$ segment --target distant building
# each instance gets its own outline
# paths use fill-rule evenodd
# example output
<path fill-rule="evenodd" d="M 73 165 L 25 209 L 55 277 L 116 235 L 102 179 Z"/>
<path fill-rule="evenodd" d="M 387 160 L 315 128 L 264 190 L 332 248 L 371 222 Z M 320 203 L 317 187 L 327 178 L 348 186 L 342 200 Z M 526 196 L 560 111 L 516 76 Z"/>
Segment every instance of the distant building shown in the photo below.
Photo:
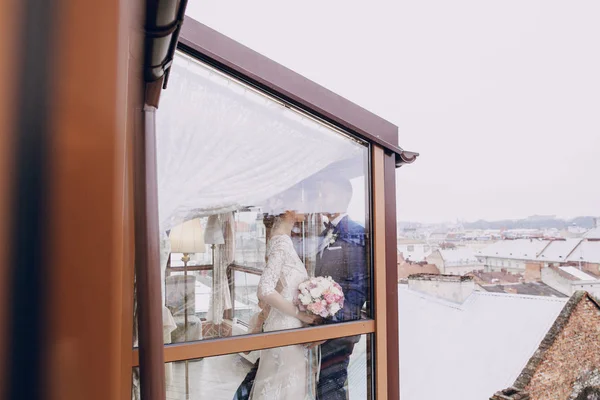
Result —
<path fill-rule="evenodd" d="M 588 230 L 588 229 L 576 225 L 572 225 L 568 227 L 567 228 L 567 229 L 562 232 L 562 235 L 567 238 L 581 238 Z"/>
<path fill-rule="evenodd" d="M 538 255 L 537 259 L 542 262 L 544 266 L 556 265 L 560 265 L 567 262 L 569 256 L 581 242 L 581 239 L 568 238 L 563 240 L 556 240 L 548 242 L 547 245 L 542 252 Z"/>
<path fill-rule="evenodd" d="M 548 241 L 533 239 L 518 239 L 516 240 L 504 240 L 496 242 L 478 251 L 476 255 L 479 260 L 485 267 L 485 271 L 498 271 L 503 269 L 509 272 L 514 272 L 521 273 L 525 271 L 527 264 L 539 264 L 538 256 L 546 247 L 550 243 Z"/>
<path fill-rule="evenodd" d="M 540 239 L 544 237 L 544 232 L 538 229 L 512 229 L 510 230 L 506 230 L 502 232 L 502 237 L 505 239 Z"/>
<path fill-rule="evenodd" d="M 436 265 L 442 274 L 455 275 L 462 275 L 472 271 L 481 270 L 484 268 L 484 264 L 480 262 L 471 248 L 467 247 L 457 247 L 453 249 L 438 249 L 426 258 L 428 263 Z"/>
<path fill-rule="evenodd" d="M 475 243 L 483 246 L 488 245 L 498 240 L 502 240 L 502 235 L 500 230 L 472 230 L 465 232 L 463 237 L 463 241 L 471 244 Z"/>
<path fill-rule="evenodd" d="M 482 263 L 486 266 L 486 270 L 499 270 L 504 268 L 512 272 L 520 272 L 525 270 L 528 264 L 536 264 L 545 267 L 552 266 L 575 265 L 583 269 L 600 275 L 600 230 L 592 229 L 582 238 L 572 238 L 556 240 L 523 239 L 499 241 L 478 251 L 477 256 Z"/>
<path fill-rule="evenodd" d="M 595 400 L 600 398 L 600 340 L 599 332 L 600 322 L 600 305 L 597 300 L 585 292 L 581 291 L 575 293 L 564 307 L 547 333 L 511 387 L 500 391 L 493 395 L 489 400 L 547 400 L 551 399 L 588 400 Z"/>
<path fill-rule="evenodd" d="M 447 232 L 439 231 L 435 231 L 431 233 L 430 233 L 428 237 L 427 236 L 427 241 L 432 244 L 437 244 L 445 242 L 448 235 L 448 233 Z"/>
<path fill-rule="evenodd" d="M 411 226 L 406 226 L 402 229 L 400 230 L 399 228 L 399 232 L 402 232 L 402 236 L 407 237 L 405 238 L 417 239 L 419 236 L 418 231 L 418 227 L 415 225 L 409 225 Z"/>
<path fill-rule="evenodd" d="M 399 254 L 398 259 L 398 277 L 399 281 L 405 281 L 410 275 L 421 274 L 432 274 L 439 275 L 440 272 L 436 265 L 424 263 L 418 263 L 408 262 L 403 259 L 401 254 Z"/>
<path fill-rule="evenodd" d="M 427 256 L 430 255 L 432 250 L 430 245 L 424 241 L 420 240 L 413 239 L 399 238 L 397 241 L 397 247 L 398 251 L 406 261 L 419 262 L 425 261 Z"/>
<path fill-rule="evenodd" d="M 574 265 L 589 273 L 596 275 L 600 275 L 600 228 L 595 228 L 587 233 L 584 237 L 568 256 L 566 262 L 569 264 Z"/>
<path fill-rule="evenodd" d="M 597 276 L 593 275 L 573 266 L 564 266 L 560 267 L 554 266 L 543 268 L 541 272 L 541 278 L 542 282 L 566 295 L 570 296 L 579 290 L 585 290 L 596 296 L 600 296 L 600 281 Z"/>

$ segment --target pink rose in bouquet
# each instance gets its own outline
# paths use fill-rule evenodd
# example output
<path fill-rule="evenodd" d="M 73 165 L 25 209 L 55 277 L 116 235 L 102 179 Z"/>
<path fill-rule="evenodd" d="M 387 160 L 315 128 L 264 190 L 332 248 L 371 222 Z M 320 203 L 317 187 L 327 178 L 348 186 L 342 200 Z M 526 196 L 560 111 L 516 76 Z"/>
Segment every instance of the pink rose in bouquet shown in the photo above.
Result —
<path fill-rule="evenodd" d="M 330 277 L 313 277 L 299 285 L 297 296 L 295 303 L 300 311 L 306 311 L 324 318 L 333 317 L 339 310 L 343 308 L 344 302 L 344 295 L 341 286 Z"/>

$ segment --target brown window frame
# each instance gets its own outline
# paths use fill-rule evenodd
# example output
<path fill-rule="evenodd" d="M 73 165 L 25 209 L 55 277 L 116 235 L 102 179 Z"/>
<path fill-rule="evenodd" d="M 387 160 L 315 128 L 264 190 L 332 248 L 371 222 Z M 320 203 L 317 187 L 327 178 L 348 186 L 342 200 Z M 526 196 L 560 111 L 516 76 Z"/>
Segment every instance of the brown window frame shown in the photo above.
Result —
<path fill-rule="evenodd" d="M 145 308 L 146 321 L 140 320 L 140 348 L 132 351 L 131 366 L 145 368 L 149 371 L 142 378 L 150 376 L 160 381 L 164 379 L 163 362 L 191 360 L 204 357 L 303 343 L 359 334 L 372 334 L 374 339 L 374 384 L 375 398 L 399 399 L 399 359 L 388 354 L 398 354 L 398 295 L 397 290 L 395 170 L 399 164 L 413 161 L 418 154 L 403 151 L 397 144 L 398 127 L 307 79 L 186 16 L 181 32 L 178 49 L 302 110 L 370 143 L 371 221 L 373 264 L 373 319 L 285 331 L 231 337 L 168 345 L 161 344 L 162 354 L 157 354 L 158 336 L 162 337 L 158 292 L 160 275 L 156 269 L 158 252 L 154 238 L 158 238 L 158 219 L 155 175 L 156 163 L 152 141 L 154 137 L 153 125 L 154 107 L 147 107 L 145 134 L 137 151 L 136 214 L 142 212 L 144 220 L 136 230 L 136 245 L 140 309 Z M 142 341 L 143 329 L 151 340 Z M 164 398 L 158 392 L 152 399 Z"/>

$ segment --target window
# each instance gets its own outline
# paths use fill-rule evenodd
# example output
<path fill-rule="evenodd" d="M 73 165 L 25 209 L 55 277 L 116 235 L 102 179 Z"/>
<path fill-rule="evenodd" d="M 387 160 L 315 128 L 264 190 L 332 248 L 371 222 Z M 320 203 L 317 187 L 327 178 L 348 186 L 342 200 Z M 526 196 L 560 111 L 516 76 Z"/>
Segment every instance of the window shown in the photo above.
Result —
<path fill-rule="evenodd" d="M 340 322 L 365 318 L 371 315 L 368 299 L 371 285 L 368 204 L 369 148 L 366 143 L 287 106 L 183 54 L 177 54 L 171 74 L 169 90 L 164 92 L 157 115 L 157 160 L 159 187 L 159 212 L 163 258 L 167 263 L 164 276 L 164 302 L 170 325 L 175 328 L 171 334 L 171 342 L 192 341 L 248 333 L 258 329 L 251 324 L 274 313 L 264 324 L 267 330 L 299 328 L 305 324 L 291 317 L 286 325 L 274 323 L 276 312 L 262 299 L 275 291 L 288 301 L 297 301 L 298 284 L 312 277 L 329 276 L 340 285 L 346 299 L 343 306 L 330 321 Z M 197 227 L 180 240 L 190 248 L 172 250 L 174 231 L 184 230 L 192 220 Z"/>
<path fill-rule="evenodd" d="M 231 400 L 236 394 L 238 399 L 247 398 L 249 391 L 260 389 L 268 390 L 268 385 L 273 385 L 273 375 L 257 374 L 253 381 L 248 381 L 247 377 L 257 373 L 255 366 L 260 364 L 258 357 L 262 360 L 266 360 L 270 357 L 282 358 L 285 363 L 294 362 L 294 357 L 308 357 L 314 363 L 306 370 L 300 371 L 294 380 L 286 382 L 278 388 L 283 394 L 291 391 L 295 394 L 306 391 L 310 398 L 315 398 L 318 386 L 315 381 L 317 376 L 310 371 L 318 366 L 316 350 L 305 350 L 304 344 L 290 346 L 278 347 L 261 352 L 237 353 L 170 363 L 165 364 L 166 378 L 167 400 L 178 399 L 187 394 L 189 399 L 198 399 Z M 371 397 L 369 382 L 372 378 L 371 360 L 368 356 L 372 339 L 369 334 L 361 336 L 337 339 L 337 348 L 343 347 L 345 342 L 355 342 L 354 350 L 349 358 L 348 366 L 347 387 L 350 400 L 363 400 Z M 326 399 L 333 397 L 334 393 L 325 388 L 319 391 L 319 395 Z M 332 368 L 337 368 L 336 364 L 332 364 Z"/>
<path fill-rule="evenodd" d="M 408 245 L 407 247 L 407 251 L 410 252 L 414 252 L 415 250 L 415 249 L 414 245 Z"/>
<path fill-rule="evenodd" d="M 393 204 L 393 180 L 388 180 L 398 163 L 411 162 L 416 156 L 392 146 L 397 128 L 373 115 L 367 115 L 377 123 L 363 123 L 353 116 L 369 113 L 343 100 L 341 112 L 337 100 L 321 108 L 318 91 L 299 93 L 274 79 L 242 66 L 249 60 L 255 64 L 254 54 L 224 72 L 218 68 L 232 53 L 206 55 L 207 44 L 222 39 L 210 37 L 205 44 L 195 29 L 180 45 L 203 62 L 177 51 L 169 77 L 169 90 L 162 93 L 160 107 L 156 112 L 156 150 L 159 222 L 160 266 L 162 285 L 164 348 L 167 376 L 174 377 L 171 398 L 200 396 L 196 382 L 211 382 L 213 398 L 231 398 L 248 378 L 257 387 L 262 379 L 252 377 L 251 364 L 260 352 L 259 374 L 278 368 L 279 362 L 269 364 L 268 352 L 287 353 L 287 349 L 304 349 L 304 343 L 319 345 L 322 362 L 333 351 L 336 369 L 348 374 L 348 380 L 328 377 L 321 362 L 318 385 L 331 380 L 350 388 L 339 387 L 345 398 L 397 397 L 397 359 L 387 357 L 387 352 L 397 353 L 397 322 L 387 324 L 399 304 L 389 299 L 387 275 L 395 269 L 395 252 L 388 251 L 391 244 L 387 217 L 393 214 L 386 205 Z M 317 389 L 313 375 L 319 371 L 302 356 L 284 364 L 292 372 L 278 383 L 295 381 L 308 394 Z M 333 125 L 295 106 L 313 109 L 340 125 Z M 314 277 L 340 285 L 304 287 Z M 376 246 L 372 246 L 371 210 L 375 215 Z M 282 92 L 274 97 L 262 91 L 265 87 Z M 354 129 L 367 141 L 339 127 Z M 138 366 L 138 351 L 133 351 L 134 368 Z M 304 296 L 321 298 L 308 304 Z M 307 379 L 289 379 L 304 372 Z M 281 98 L 300 99 L 290 105 Z M 144 297 L 153 292 L 144 284 Z M 376 305 L 379 312 L 375 321 L 372 310 Z M 309 89 L 320 89 L 317 85 L 307 82 Z M 217 384 L 224 378 L 228 387 Z"/>
<path fill-rule="evenodd" d="M 283 384 L 282 398 L 289 392 L 328 390 L 348 392 L 338 377 L 340 364 L 344 373 L 353 373 L 347 382 L 351 387 L 350 398 L 371 398 L 372 344 L 376 324 L 372 319 L 371 294 L 373 290 L 370 221 L 370 185 L 371 148 L 368 143 L 258 91 L 189 56 L 177 52 L 170 75 L 169 90 L 164 92 L 156 116 L 158 199 L 162 281 L 163 327 L 168 392 L 201 397 L 209 380 L 212 398 L 230 399 L 252 374 L 251 367 L 260 353 L 259 371 L 251 386 Z M 336 373 L 331 375 L 317 362 L 331 357 Z M 307 360 L 305 342 L 319 346 L 311 351 L 313 363 Z M 226 344 L 213 345 L 211 339 L 231 338 Z M 140 382 L 134 368 L 134 399 Z M 330 324 L 340 324 L 339 328 L 327 329 Z M 315 325 L 324 325 L 322 330 L 311 329 Z M 322 383 L 331 378 L 333 386 Z M 205 356 L 198 360 L 198 350 Z M 167 346 L 179 342 L 179 347 Z"/>

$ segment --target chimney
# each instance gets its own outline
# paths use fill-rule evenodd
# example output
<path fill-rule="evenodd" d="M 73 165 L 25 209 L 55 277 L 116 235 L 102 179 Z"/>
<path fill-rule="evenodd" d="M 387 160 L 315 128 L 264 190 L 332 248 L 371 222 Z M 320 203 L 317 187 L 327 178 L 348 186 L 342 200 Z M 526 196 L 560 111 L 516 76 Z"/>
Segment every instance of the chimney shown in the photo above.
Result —
<path fill-rule="evenodd" d="M 427 274 L 415 274 L 408 277 L 408 288 L 412 290 L 430 295 L 438 298 L 456 303 L 461 304 L 472 294 L 475 288 L 475 283 L 472 276 L 441 275 Z"/>
<path fill-rule="evenodd" d="M 541 271 L 542 267 L 540 263 L 526 263 L 524 277 L 526 282 L 532 282 L 541 281 Z"/>

